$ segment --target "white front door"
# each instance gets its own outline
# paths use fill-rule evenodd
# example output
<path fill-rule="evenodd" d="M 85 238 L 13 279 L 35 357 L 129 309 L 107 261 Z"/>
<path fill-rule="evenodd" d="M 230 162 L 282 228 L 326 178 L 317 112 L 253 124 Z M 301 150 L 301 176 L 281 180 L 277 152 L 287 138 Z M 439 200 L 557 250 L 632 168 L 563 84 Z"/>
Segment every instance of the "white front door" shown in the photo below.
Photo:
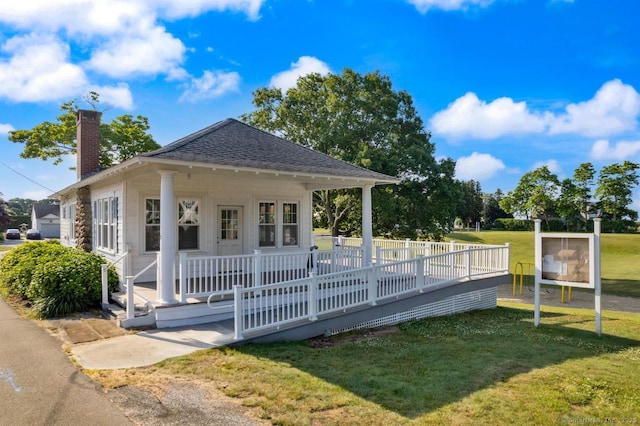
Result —
<path fill-rule="evenodd" d="M 217 253 L 220 256 L 239 255 L 243 253 L 242 236 L 242 207 L 236 206 L 218 206 L 218 214 Z"/>

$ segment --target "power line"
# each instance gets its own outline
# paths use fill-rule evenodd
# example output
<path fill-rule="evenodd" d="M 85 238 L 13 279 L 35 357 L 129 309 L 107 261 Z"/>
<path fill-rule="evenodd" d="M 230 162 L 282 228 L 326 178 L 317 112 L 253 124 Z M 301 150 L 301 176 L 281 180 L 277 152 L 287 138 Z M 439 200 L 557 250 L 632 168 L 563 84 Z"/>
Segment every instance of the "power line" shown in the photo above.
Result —
<path fill-rule="evenodd" d="M 39 186 L 53 193 L 56 191 L 47 187 L 25 175 L 21 173 L 4 163 L 0 161 L 0 164 L 6 167 L 15 173 L 22 177 Z"/>

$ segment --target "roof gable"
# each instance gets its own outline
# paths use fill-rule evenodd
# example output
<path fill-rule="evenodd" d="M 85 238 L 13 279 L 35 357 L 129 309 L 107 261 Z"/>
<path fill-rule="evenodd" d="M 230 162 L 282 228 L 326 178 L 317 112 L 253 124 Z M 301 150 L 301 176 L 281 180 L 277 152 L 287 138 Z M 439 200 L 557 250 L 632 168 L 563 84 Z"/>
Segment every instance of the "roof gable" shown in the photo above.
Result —
<path fill-rule="evenodd" d="M 61 216 L 60 215 L 60 204 L 33 204 L 33 209 L 36 218 L 43 218 L 50 215 L 57 217 Z"/>
<path fill-rule="evenodd" d="M 140 157 L 192 162 L 224 166 L 239 167 L 284 172 L 316 174 L 380 180 L 389 182 L 397 180 L 392 177 L 350 164 L 263 131 L 234 119 L 227 119 L 178 140 L 152 152 L 141 154 Z"/>

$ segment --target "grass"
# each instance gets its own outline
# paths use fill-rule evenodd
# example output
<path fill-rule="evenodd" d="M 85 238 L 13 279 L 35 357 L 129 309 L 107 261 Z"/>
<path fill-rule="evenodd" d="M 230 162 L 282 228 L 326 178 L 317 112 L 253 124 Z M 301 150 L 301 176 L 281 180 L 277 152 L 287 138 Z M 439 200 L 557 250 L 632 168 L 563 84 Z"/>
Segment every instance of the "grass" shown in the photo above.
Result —
<path fill-rule="evenodd" d="M 534 327 L 531 306 L 502 302 L 498 309 L 409 322 L 399 325 L 395 333 L 350 335 L 322 339 L 322 346 L 313 341 L 251 345 L 204 350 L 191 355 L 170 359 L 148 368 L 89 372 L 106 387 L 174 380 L 185 380 L 214 388 L 253 410 L 256 416 L 276 425 L 422 425 L 443 424 L 466 425 L 555 424 L 590 419 L 604 423 L 606 419 L 633 419 L 640 423 L 640 315 L 609 311 L 603 313 L 603 337 L 595 336 L 593 312 L 579 309 L 543 307 L 540 327 Z"/>
<path fill-rule="evenodd" d="M 601 234 L 601 243 L 602 290 L 604 294 L 634 297 L 640 297 L 640 238 L 640 234 Z M 521 232 L 495 231 L 488 232 L 451 233 L 447 236 L 447 240 L 484 244 L 499 244 L 510 243 L 510 270 L 513 272 L 517 262 L 534 264 L 534 232 Z M 526 265 L 524 275 L 528 275 L 529 270 Z M 532 268 L 529 274 L 533 274 Z"/>

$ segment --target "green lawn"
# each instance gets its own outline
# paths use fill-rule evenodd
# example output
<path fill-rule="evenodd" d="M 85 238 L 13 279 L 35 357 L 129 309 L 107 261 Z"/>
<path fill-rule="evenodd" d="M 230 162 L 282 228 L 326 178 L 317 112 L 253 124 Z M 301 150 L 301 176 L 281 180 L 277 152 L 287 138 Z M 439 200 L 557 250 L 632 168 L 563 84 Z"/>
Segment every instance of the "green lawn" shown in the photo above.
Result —
<path fill-rule="evenodd" d="M 594 332 L 593 311 L 578 309 L 543 307 L 540 327 L 534 327 L 531 306 L 505 303 L 497 309 L 403 323 L 391 334 L 350 334 L 317 340 L 211 349 L 168 360 L 148 368 L 113 371 L 89 372 L 107 388 L 131 384 L 141 386 L 179 380 L 214 388 L 255 411 L 255 415 L 275 425 L 541 425 L 578 422 L 585 418 L 601 424 L 612 418 L 640 423 L 640 315 L 609 311 L 603 314 L 603 336 L 599 338 Z"/>
<path fill-rule="evenodd" d="M 602 293 L 623 296 L 640 297 L 640 234 L 601 234 Z M 534 263 L 534 232 L 522 232 L 490 231 L 486 232 L 451 233 L 447 236 L 447 240 L 485 244 L 499 244 L 510 243 L 511 262 L 511 269 L 512 273 L 517 262 Z M 525 268 L 525 275 L 529 271 Z"/>

